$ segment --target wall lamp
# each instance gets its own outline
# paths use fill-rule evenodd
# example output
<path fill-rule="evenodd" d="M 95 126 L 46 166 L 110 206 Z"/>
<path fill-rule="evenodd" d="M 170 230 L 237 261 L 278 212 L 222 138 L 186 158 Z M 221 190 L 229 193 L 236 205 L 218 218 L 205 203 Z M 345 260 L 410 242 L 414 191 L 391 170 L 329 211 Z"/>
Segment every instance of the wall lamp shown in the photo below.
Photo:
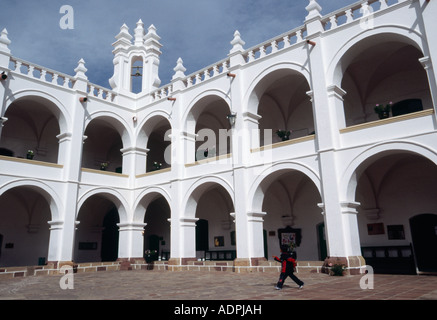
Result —
<path fill-rule="evenodd" d="M 137 121 L 137 117 L 135 116 L 133 116 L 132 119 L 135 124 Z"/>
<path fill-rule="evenodd" d="M 168 97 L 167 100 L 172 101 L 176 101 L 176 98 L 170 97 Z"/>
<path fill-rule="evenodd" d="M 230 77 L 235 78 L 236 76 L 236 74 L 230 73 L 228 71 L 227 76 Z"/>
<path fill-rule="evenodd" d="M 80 97 L 79 100 L 82 104 L 83 103 L 87 101 L 87 97 Z"/>
<path fill-rule="evenodd" d="M 313 46 L 314 46 L 317 44 L 313 41 L 309 40 L 307 40 L 307 43 Z"/>
<path fill-rule="evenodd" d="M 230 113 L 232 114 L 227 115 L 227 118 L 232 128 L 235 124 L 236 120 L 236 115 L 238 114 L 234 113 Z"/>
<path fill-rule="evenodd" d="M 5 117 L 0 117 L 0 124 L 3 124 L 9 119 Z"/>
<path fill-rule="evenodd" d="M 4 70 L 1 74 L 0 80 L 3 81 L 1 80 L 6 80 L 8 76 L 5 72 Z"/>

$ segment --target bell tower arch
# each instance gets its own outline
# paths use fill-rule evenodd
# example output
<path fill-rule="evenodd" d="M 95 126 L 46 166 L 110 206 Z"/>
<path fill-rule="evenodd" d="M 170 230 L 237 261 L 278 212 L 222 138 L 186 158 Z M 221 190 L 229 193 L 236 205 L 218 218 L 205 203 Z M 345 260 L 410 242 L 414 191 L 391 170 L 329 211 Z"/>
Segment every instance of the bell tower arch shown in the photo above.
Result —
<path fill-rule="evenodd" d="M 114 57 L 113 61 L 114 67 L 114 75 L 109 79 L 109 83 L 114 91 L 125 94 L 146 94 L 158 88 L 161 83 L 158 73 L 161 53 L 160 49 L 162 46 L 159 41 L 160 37 L 157 35 L 155 26 L 151 25 L 146 33 L 144 29 L 144 25 L 141 19 L 137 22 L 134 32 L 134 36 L 130 35 L 128 27 L 124 24 L 120 29 L 120 33 L 116 36 L 116 40 L 113 44 L 114 49 L 113 51 Z"/>

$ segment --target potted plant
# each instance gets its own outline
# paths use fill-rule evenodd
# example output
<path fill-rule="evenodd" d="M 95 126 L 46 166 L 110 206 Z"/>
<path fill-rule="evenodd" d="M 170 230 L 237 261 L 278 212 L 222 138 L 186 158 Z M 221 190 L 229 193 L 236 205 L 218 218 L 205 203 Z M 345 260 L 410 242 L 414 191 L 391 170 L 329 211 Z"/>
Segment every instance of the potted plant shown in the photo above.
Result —
<path fill-rule="evenodd" d="M 380 119 L 384 119 L 389 117 L 392 104 L 391 100 L 389 103 L 390 104 L 384 105 L 380 104 L 376 104 L 374 111 L 378 114 L 379 118 Z"/>
<path fill-rule="evenodd" d="M 27 159 L 33 159 L 34 157 L 34 151 L 32 150 L 28 150 L 26 156 Z"/>
<path fill-rule="evenodd" d="M 339 259 L 336 260 L 338 261 L 334 263 L 330 262 L 328 263 L 329 271 L 329 275 L 334 276 L 343 276 L 345 271 L 347 270 L 347 267 L 343 264 L 339 262 Z"/>
<path fill-rule="evenodd" d="M 162 165 L 162 163 L 159 163 L 155 161 L 153 164 L 154 169 L 153 169 L 154 171 L 159 170 L 161 169 Z"/>
<path fill-rule="evenodd" d="M 150 263 L 154 261 L 156 257 L 157 251 L 158 250 L 146 250 L 145 253 L 144 257 L 147 263 Z"/>
<path fill-rule="evenodd" d="M 107 168 L 109 164 L 108 162 L 103 162 L 101 163 L 100 164 L 100 170 L 105 171 Z"/>
<path fill-rule="evenodd" d="M 283 130 L 279 130 L 279 128 L 276 132 L 277 136 L 283 140 L 281 141 L 283 141 L 289 140 L 289 138 L 291 131 Z"/>

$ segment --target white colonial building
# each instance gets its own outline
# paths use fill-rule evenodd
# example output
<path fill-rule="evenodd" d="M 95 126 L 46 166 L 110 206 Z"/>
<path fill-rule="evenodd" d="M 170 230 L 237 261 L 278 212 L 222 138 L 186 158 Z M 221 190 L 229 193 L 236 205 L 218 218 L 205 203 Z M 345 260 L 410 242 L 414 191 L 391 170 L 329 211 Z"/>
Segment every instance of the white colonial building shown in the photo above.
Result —
<path fill-rule="evenodd" d="M 236 31 L 224 59 L 187 76 L 181 58 L 177 61 L 171 83 L 162 86 L 158 74 L 161 51 L 160 39 L 153 25 L 146 30 L 140 19 L 132 36 L 126 25 L 122 26 L 114 44 L 114 75 L 109 81 L 112 90 L 88 82 L 85 62 L 80 60 L 73 77 L 23 60 L 10 53 L 7 29 L 1 31 L 0 42 L 0 227 L 0 267 L 34 265 L 55 262 L 140 261 L 150 249 L 151 259 L 165 261 L 171 266 L 185 266 L 194 261 L 200 265 L 205 260 L 230 260 L 235 267 L 254 267 L 268 264 L 279 251 L 280 242 L 292 242 L 298 260 L 317 265 L 338 259 L 356 271 L 367 263 L 382 270 L 393 263 L 411 271 L 437 271 L 437 120 L 435 111 L 437 98 L 437 2 L 422 0 L 363 0 L 324 16 L 318 3 L 310 0 L 304 24 L 252 48 L 245 48 L 244 37 Z M 389 117 L 379 116 L 375 109 L 376 103 L 385 106 L 391 102 Z M 291 133 L 282 140 L 280 132 Z"/>

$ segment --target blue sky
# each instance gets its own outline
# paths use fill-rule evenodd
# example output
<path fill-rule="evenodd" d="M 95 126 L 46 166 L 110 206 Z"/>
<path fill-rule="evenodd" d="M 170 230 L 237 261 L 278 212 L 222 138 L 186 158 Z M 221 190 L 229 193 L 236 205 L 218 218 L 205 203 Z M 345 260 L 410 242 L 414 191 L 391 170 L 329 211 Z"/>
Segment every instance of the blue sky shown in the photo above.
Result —
<path fill-rule="evenodd" d="M 230 43 L 235 30 L 239 31 L 248 48 L 290 30 L 303 24 L 309 0 L 129 0 L 125 1 L 107 0 L 65 0 L 61 1 L 47 0 L 1 0 L 2 18 L 0 24 L 0 30 L 7 28 L 11 42 L 9 47 L 14 56 L 73 76 L 78 61 L 83 58 L 88 69 L 87 76 L 91 82 L 109 88 L 108 79 L 113 75 L 113 63 L 112 45 L 124 22 L 129 28 L 129 32 L 133 35 L 137 20 L 142 19 L 146 29 L 154 23 L 163 45 L 159 73 L 163 85 L 168 84 L 174 73 L 173 69 L 179 56 L 183 59 L 187 75 L 226 57 L 231 47 Z M 317 0 L 322 8 L 323 15 L 355 2 L 354 0 Z M 72 6 L 74 15 L 74 29 L 61 29 L 60 20 L 66 14 L 60 13 L 60 8 L 64 5 Z"/>

